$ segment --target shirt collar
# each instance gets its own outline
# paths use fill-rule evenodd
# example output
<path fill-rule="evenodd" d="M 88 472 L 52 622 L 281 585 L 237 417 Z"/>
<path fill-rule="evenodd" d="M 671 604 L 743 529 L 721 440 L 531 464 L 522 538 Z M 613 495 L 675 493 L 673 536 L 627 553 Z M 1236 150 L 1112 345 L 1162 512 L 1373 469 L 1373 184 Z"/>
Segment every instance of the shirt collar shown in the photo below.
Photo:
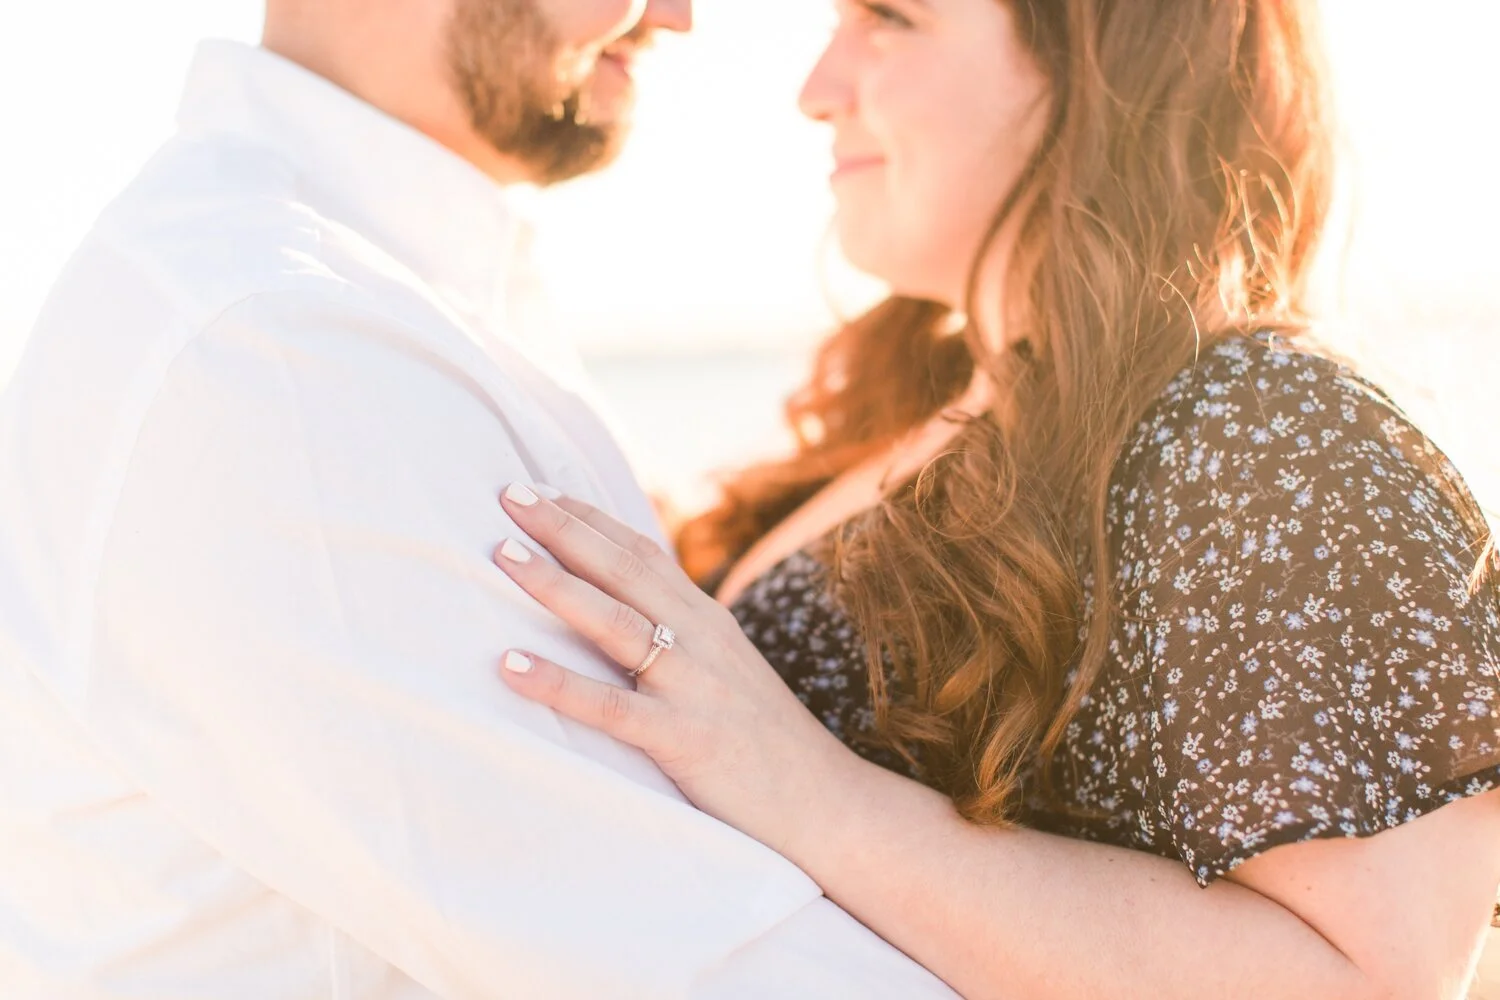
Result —
<path fill-rule="evenodd" d="M 264 49 L 230 41 L 206 41 L 196 52 L 176 122 L 183 133 L 233 133 L 272 145 L 289 157 L 302 176 L 304 197 L 313 209 L 361 234 L 417 274 L 462 315 L 498 333 L 505 326 L 506 284 L 523 229 L 502 188 L 477 168 L 442 145 L 305 68 Z"/>

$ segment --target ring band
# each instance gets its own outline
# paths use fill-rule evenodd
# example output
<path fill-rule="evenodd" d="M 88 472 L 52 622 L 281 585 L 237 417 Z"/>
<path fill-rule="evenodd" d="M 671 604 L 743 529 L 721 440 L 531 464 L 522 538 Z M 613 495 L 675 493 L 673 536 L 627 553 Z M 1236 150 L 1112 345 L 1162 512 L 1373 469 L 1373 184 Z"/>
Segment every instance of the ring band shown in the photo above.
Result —
<path fill-rule="evenodd" d="M 633 678 L 637 678 L 652 666 L 662 652 L 673 648 L 676 640 L 675 632 L 666 625 L 657 624 L 653 634 L 651 648 L 640 665 L 628 675 Z"/>

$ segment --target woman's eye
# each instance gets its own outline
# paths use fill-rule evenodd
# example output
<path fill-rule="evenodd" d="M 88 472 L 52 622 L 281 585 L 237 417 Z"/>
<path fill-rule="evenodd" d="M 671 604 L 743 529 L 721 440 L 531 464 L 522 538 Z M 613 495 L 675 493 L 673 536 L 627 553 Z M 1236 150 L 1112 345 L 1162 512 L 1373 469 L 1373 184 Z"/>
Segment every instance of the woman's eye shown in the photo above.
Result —
<path fill-rule="evenodd" d="M 897 28 L 909 28 L 913 26 L 912 22 L 894 8 L 877 0 L 859 0 L 857 6 L 863 17 L 880 27 Z"/>

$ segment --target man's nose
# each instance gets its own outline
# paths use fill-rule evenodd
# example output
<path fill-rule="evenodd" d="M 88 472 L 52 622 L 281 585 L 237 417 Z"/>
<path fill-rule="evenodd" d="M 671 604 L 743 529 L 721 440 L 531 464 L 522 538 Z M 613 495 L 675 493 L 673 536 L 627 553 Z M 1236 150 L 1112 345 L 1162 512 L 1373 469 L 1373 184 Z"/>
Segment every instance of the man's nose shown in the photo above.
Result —
<path fill-rule="evenodd" d="M 693 24 L 693 0 L 648 0 L 641 24 L 650 28 L 683 33 L 690 31 Z"/>

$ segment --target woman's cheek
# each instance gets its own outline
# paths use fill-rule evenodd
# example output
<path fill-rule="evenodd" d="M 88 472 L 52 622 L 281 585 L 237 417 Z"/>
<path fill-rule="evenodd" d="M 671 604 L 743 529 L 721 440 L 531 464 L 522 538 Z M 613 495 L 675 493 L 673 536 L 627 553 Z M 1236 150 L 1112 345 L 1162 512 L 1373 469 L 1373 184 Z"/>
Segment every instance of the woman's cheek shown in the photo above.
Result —
<path fill-rule="evenodd" d="M 864 72 L 859 103 L 860 114 L 870 132 L 879 139 L 889 155 L 902 149 L 922 144 L 930 139 L 924 120 L 924 110 L 929 116 L 933 108 L 924 105 L 922 79 L 907 62 L 888 57 L 874 60 Z"/>

